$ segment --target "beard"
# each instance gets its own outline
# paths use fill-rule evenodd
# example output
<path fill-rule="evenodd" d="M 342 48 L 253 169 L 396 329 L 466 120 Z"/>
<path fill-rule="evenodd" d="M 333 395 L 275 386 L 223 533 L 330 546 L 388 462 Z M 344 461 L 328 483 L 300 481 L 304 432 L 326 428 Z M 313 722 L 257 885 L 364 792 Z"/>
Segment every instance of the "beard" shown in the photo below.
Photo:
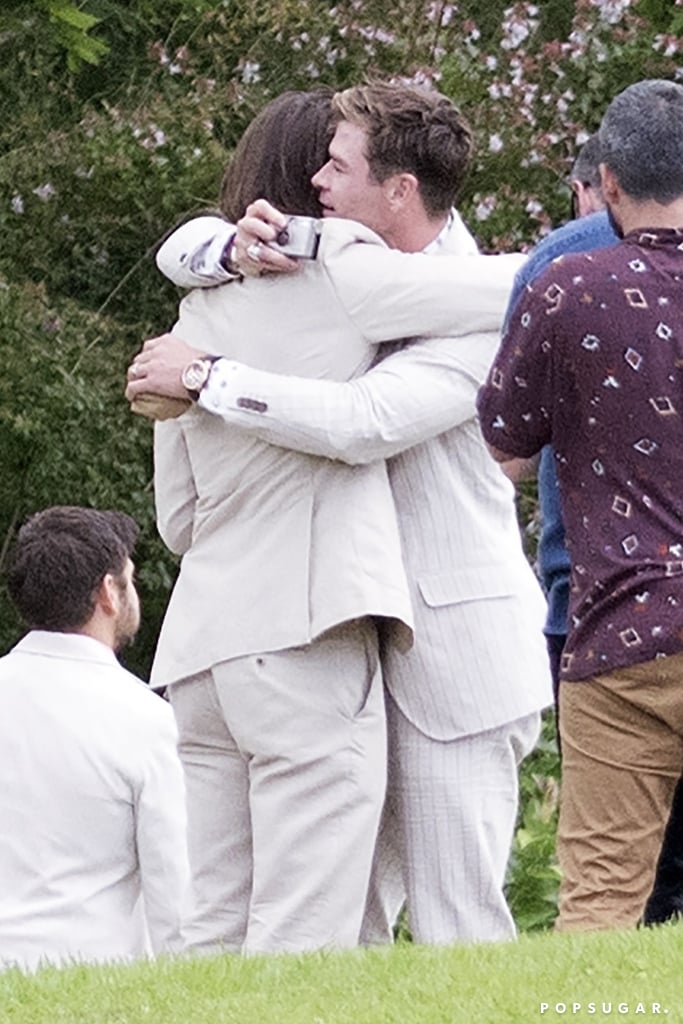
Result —
<path fill-rule="evenodd" d="M 616 218 L 611 207 L 607 203 L 606 209 L 609 222 L 613 230 L 620 239 L 624 237 L 623 228 Z"/>
<path fill-rule="evenodd" d="M 115 624 L 114 637 L 114 650 L 117 654 L 123 649 L 133 642 L 139 629 L 140 623 L 140 615 L 139 604 L 127 597 L 121 607 Z"/>

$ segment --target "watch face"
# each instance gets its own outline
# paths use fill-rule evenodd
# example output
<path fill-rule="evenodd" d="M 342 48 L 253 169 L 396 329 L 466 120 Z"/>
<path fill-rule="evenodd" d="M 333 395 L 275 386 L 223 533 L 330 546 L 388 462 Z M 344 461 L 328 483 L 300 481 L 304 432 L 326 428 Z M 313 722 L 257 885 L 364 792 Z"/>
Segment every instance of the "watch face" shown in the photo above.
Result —
<path fill-rule="evenodd" d="M 186 389 L 190 391 L 200 391 L 208 376 L 210 369 L 210 364 L 203 360 L 196 360 L 187 365 L 182 374 L 182 382 Z"/>

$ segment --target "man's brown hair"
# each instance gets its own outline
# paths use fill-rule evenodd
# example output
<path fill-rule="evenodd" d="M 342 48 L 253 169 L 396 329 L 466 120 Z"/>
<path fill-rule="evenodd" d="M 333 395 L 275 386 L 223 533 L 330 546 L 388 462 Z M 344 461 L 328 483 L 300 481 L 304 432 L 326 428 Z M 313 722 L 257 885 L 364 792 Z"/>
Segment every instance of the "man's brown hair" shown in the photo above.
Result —
<path fill-rule="evenodd" d="M 20 529 L 14 545 L 7 580 L 9 594 L 28 628 L 59 632 L 76 631 L 86 624 L 94 612 L 97 593 L 105 575 L 111 574 L 119 583 L 140 531 L 135 521 L 125 513 L 72 506 L 54 506 L 32 515 Z"/>
<path fill-rule="evenodd" d="M 334 118 L 360 126 L 367 134 L 366 155 L 372 176 L 381 183 L 394 174 L 408 172 L 416 177 L 425 209 L 430 216 L 442 215 L 452 207 L 466 176 L 473 150 L 472 131 L 467 121 L 452 101 L 437 92 L 422 87 L 384 82 L 372 82 L 365 85 L 355 86 L 336 94 L 332 103 Z"/>

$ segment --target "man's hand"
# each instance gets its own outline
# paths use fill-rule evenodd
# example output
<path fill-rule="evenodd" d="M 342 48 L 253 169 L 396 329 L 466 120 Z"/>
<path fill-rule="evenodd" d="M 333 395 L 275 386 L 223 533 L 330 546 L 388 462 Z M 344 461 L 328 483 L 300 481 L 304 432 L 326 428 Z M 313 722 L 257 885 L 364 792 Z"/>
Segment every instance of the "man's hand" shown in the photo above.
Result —
<path fill-rule="evenodd" d="M 193 404 L 189 399 L 172 398 L 151 394 L 141 394 L 132 400 L 130 405 L 131 411 L 152 420 L 159 421 L 175 418 L 185 413 Z"/>
<path fill-rule="evenodd" d="M 181 380 L 181 373 L 192 360 L 200 358 L 205 354 L 192 347 L 175 335 L 165 334 L 146 341 L 141 351 L 135 358 L 128 369 L 127 376 L 126 398 L 132 403 L 141 395 L 153 395 L 189 401 L 189 395 Z"/>
<path fill-rule="evenodd" d="M 517 485 L 531 479 L 535 479 L 537 475 L 540 458 L 540 453 L 528 458 L 515 458 L 508 456 L 506 461 L 498 462 L 505 474 L 513 484 Z"/>
<path fill-rule="evenodd" d="M 232 246 L 231 261 L 239 270 L 243 276 L 258 276 L 265 272 L 291 273 L 298 269 L 299 261 L 292 259 L 269 247 L 268 243 L 274 241 L 281 230 L 287 225 L 288 217 L 279 211 L 264 199 L 259 199 L 248 206 L 244 216 L 237 223 L 235 236 Z"/>

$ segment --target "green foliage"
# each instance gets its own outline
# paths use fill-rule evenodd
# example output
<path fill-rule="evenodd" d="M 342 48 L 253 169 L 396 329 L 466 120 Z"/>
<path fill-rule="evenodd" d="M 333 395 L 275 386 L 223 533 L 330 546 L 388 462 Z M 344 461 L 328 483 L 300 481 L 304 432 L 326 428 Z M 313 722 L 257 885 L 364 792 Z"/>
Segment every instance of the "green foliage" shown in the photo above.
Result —
<path fill-rule="evenodd" d="M 147 631 L 127 658 L 130 665 L 145 673 L 175 565 L 155 535 L 151 492 L 150 425 L 131 414 L 123 396 L 125 369 L 139 342 L 138 331 L 124 332 L 119 324 L 88 312 L 70 303 L 50 303 L 42 286 L 7 285 L 0 285 L 0 359 L 4 368 L 0 383 L 0 473 L 5 484 L 0 495 L 0 549 L 3 562 L 16 526 L 31 512 L 56 503 L 123 509 L 135 517 L 143 529 L 137 555 Z M 19 638 L 20 628 L 3 590 L 0 594 L 0 648 L 4 650 Z"/>
<path fill-rule="evenodd" d="M 544 719 L 541 739 L 535 750 L 523 764 L 520 775 L 520 816 L 509 863 L 506 890 L 507 898 L 518 928 L 523 931 L 534 931 L 549 928 L 556 917 L 558 892 L 561 875 L 555 856 L 555 837 L 557 822 L 560 768 L 554 712 L 548 712 Z"/>
<path fill-rule="evenodd" d="M 89 33 L 100 20 L 67 0 L 39 0 L 39 6 L 47 11 L 50 21 L 54 28 L 57 40 L 65 49 L 67 56 L 67 65 L 70 71 L 76 71 L 82 63 L 97 64 L 103 55 L 109 51 L 107 45 Z"/>
<path fill-rule="evenodd" d="M 27 0 L 19 3 L 9 0 L 3 13 L 2 34 L 1 44 L 14 51 L 14 59 L 18 59 L 19 51 L 31 50 L 41 55 L 41 63 L 46 59 L 57 68 L 65 66 L 69 73 L 77 72 L 85 65 L 97 65 L 110 48 L 94 33 L 100 21 L 98 17 L 84 9 L 85 4 L 77 4 L 69 0 Z"/>
<path fill-rule="evenodd" d="M 674 36 L 680 35 L 683 30 L 683 11 L 679 4 L 672 4 L 670 0 L 637 0 L 634 6 L 637 14 L 641 17 L 656 31 Z"/>
<path fill-rule="evenodd" d="M 0 121 L 6 125 L 0 160 L 0 227 L 4 241 L 0 267 L 11 278 L 45 282 L 51 293 L 71 297 L 129 320 L 139 315 L 164 326 L 174 293 L 159 281 L 147 256 L 164 232 L 182 215 L 214 203 L 227 153 L 257 108 L 284 88 L 306 88 L 322 82 L 341 87 L 368 74 L 397 75 L 438 82 L 474 119 L 479 145 L 475 164 L 460 206 L 485 249 L 510 249 L 528 244 L 566 217 L 569 195 L 564 179 L 580 140 L 595 128 L 610 96 L 641 75 L 674 76 L 677 63 L 653 28 L 627 11 L 616 25 L 601 18 L 599 6 L 580 2 L 571 25 L 571 41 L 547 38 L 551 28 L 565 33 L 567 24 L 548 3 L 537 18 L 524 3 L 512 6 L 485 35 L 473 22 L 447 13 L 451 5 L 397 0 L 388 21 L 383 4 L 372 1 L 317 5 L 314 18 L 306 0 L 284 0 L 267 8 L 253 0 L 176 0 L 164 6 L 153 0 L 131 6 L 119 0 L 91 0 L 87 9 L 108 49 L 98 67 L 60 74 L 54 46 L 35 13 L 42 6 L 19 4 L 19 12 L 34 11 L 33 20 L 17 18 L 0 44 L 7 61 L 0 98 Z"/>
<path fill-rule="evenodd" d="M 632 82 L 647 77 L 675 78 L 680 66 L 680 47 L 660 37 L 653 27 L 626 7 L 615 22 L 602 15 L 602 4 L 577 0 L 567 38 L 548 38 L 548 23 L 530 3 L 516 3 L 508 9 L 495 37 L 485 45 L 474 30 L 463 38 L 462 25 L 449 25 L 442 38 L 444 54 L 438 65 L 440 89 L 457 100 L 465 112 L 471 112 L 478 138 L 478 153 L 460 206 L 484 246 L 499 251 L 526 245 L 568 218 L 569 197 L 566 178 L 578 146 L 598 127 L 602 114 L 613 96 Z"/>
<path fill-rule="evenodd" d="M 107 308 L 130 321 L 147 317 L 163 326 L 172 319 L 175 290 L 162 280 L 155 269 L 150 254 L 170 226 L 185 212 L 214 204 L 224 156 L 206 128 L 193 100 L 171 104 L 160 100 L 153 110 L 126 110 L 108 106 L 88 113 L 70 129 L 51 132 L 7 153 L 0 163 L 0 230 L 5 241 L 0 258 L 0 269 L 13 279 L 44 283 L 51 294 L 74 298 L 93 309 Z M 186 117 L 187 127 L 180 138 L 176 126 L 178 117 Z"/>

